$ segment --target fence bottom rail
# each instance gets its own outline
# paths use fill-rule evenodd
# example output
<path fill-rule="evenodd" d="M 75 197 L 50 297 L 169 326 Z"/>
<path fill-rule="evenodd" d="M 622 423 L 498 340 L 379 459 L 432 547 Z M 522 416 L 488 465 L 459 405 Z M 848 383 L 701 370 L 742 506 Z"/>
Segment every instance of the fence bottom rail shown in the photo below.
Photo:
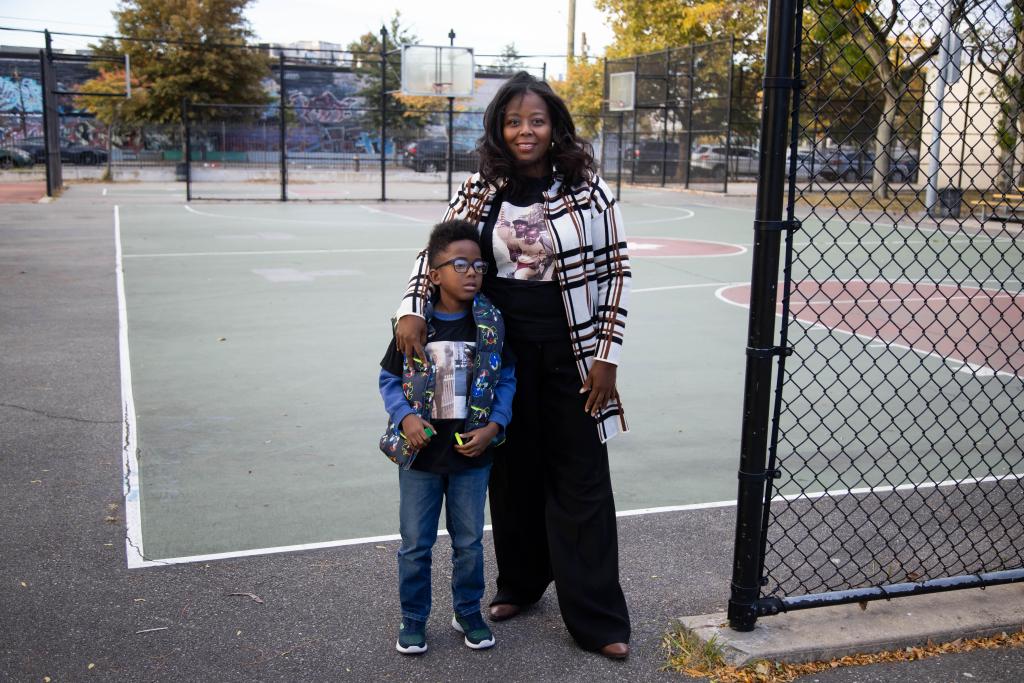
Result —
<path fill-rule="evenodd" d="M 769 616 L 786 612 L 819 607 L 864 602 L 874 600 L 888 600 L 892 598 L 998 585 L 1020 582 L 1024 582 L 1024 568 L 950 577 L 944 577 L 921 582 L 911 582 L 813 594 L 800 596 L 780 597 L 771 596 L 759 599 L 754 606 L 757 616 Z"/>

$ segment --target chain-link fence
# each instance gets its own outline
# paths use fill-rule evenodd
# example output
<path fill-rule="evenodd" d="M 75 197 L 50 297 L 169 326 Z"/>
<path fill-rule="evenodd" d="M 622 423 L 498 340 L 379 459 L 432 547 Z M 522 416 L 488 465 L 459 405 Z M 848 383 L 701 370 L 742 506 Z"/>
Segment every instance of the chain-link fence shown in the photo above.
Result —
<path fill-rule="evenodd" d="M 730 620 L 734 628 L 750 629 L 758 616 L 807 607 L 1024 580 L 1024 233 L 1022 165 L 1024 158 L 1024 7 L 1018 1 L 933 3 L 873 0 L 857 4 L 781 2 L 773 7 L 766 65 L 766 96 L 754 261 L 736 554 Z M 776 316 L 782 319 L 777 343 L 774 328 Z"/>
<path fill-rule="evenodd" d="M 688 188 L 727 192 L 730 182 L 755 182 L 758 164 L 757 133 L 761 70 L 757 46 L 732 38 L 620 59 L 606 61 L 603 122 L 605 151 L 602 175 L 609 179 L 620 179 L 632 183 L 680 184 Z M 608 109 L 611 74 L 634 73 L 633 111 L 614 112 Z"/>

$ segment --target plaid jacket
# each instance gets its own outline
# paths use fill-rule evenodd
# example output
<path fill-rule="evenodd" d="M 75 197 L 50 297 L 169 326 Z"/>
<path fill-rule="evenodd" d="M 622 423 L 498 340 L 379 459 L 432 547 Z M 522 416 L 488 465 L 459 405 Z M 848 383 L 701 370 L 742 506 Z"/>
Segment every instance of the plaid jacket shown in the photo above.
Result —
<path fill-rule="evenodd" d="M 604 181 L 597 176 L 566 191 L 561 185 L 561 177 L 556 174 L 551 186 L 544 194 L 546 225 L 555 247 L 555 270 L 566 312 L 572 346 L 581 381 L 585 379 L 595 359 L 618 365 L 624 334 L 631 274 L 621 214 L 617 201 Z M 481 231 L 492 208 L 499 187 L 487 182 L 477 173 L 467 179 L 450 202 L 444 220 L 461 219 L 476 222 Z M 425 250 L 419 254 L 397 315 L 423 315 L 424 306 L 432 293 Z M 603 410 L 597 421 L 601 442 L 629 429 L 617 395 Z"/>

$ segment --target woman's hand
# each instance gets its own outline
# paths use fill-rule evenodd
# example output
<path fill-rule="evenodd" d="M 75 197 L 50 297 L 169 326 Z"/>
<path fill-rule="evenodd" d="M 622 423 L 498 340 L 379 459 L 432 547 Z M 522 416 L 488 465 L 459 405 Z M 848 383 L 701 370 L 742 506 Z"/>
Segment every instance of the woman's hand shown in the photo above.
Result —
<path fill-rule="evenodd" d="M 415 450 L 420 450 L 428 445 L 431 437 L 426 433 L 426 429 L 430 429 L 432 433 L 436 433 L 431 424 L 417 415 L 412 413 L 403 418 L 401 424 L 401 433 Z"/>
<path fill-rule="evenodd" d="M 427 336 L 426 322 L 423 318 L 415 315 L 405 315 L 398 320 L 395 330 L 396 349 L 408 359 L 419 358 L 425 366 L 430 365 L 424 350 Z"/>
<path fill-rule="evenodd" d="M 497 435 L 499 431 L 499 425 L 493 422 L 489 422 L 486 426 L 472 431 L 461 433 L 462 445 L 455 444 L 454 449 L 463 456 L 473 458 L 478 457 L 483 454 L 492 441 Z"/>
<path fill-rule="evenodd" d="M 600 412 L 617 394 L 616 386 L 617 366 L 600 360 L 595 360 L 581 389 L 580 393 L 590 392 L 585 405 L 585 411 L 596 418 Z"/>

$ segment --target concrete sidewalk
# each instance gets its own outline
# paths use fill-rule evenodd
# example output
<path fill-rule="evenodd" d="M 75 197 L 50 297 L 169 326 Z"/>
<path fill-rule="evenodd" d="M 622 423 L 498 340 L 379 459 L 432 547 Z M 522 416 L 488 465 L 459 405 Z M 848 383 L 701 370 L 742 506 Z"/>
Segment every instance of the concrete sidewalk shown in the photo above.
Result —
<path fill-rule="evenodd" d="M 74 187 L 53 204 L 11 206 L 0 226 L 0 341 L 3 381 L 0 385 L 0 513 L 5 521 L 0 527 L 0 681 L 55 681 L 283 681 L 306 680 L 401 681 L 670 681 L 681 677 L 663 671 L 662 635 L 676 615 L 723 611 L 727 599 L 734 511 L 729 508 L 622 518 L 619 523 L 622 577 L 633 620 L 633 654 L 625 664 L 578 650 L 564 630 L 553 593 L 518 619 L 496 625 L 497 647 L 484 652 L 469 651 L 450 627 L 446 539 L 438 541 L 434 612 L 429 626 L 430 652 L 419 658 L 402 657 L 393 648 L 398 615 L 393 542 L 198 564 L 128 570 L 125 565 L 123 502 L 121 487 L 121 429 L 112 204 L 94 192 L 87 198 Z M 833 671 L 813 676 L 818 681 L 937 680 L 1016 681 L 1024 667 L 1024 650 L 973 653 L 922 662 Z M 488 545 L 488 580 L 496 574 Z M 166 207 L 166 200 L 152 199 L 154 211 Z M 366 514 L 395 515 L 394 510 L 369 510 Z M 732 469 L 731 454 L 723 454 L 723 467 Z"/>

